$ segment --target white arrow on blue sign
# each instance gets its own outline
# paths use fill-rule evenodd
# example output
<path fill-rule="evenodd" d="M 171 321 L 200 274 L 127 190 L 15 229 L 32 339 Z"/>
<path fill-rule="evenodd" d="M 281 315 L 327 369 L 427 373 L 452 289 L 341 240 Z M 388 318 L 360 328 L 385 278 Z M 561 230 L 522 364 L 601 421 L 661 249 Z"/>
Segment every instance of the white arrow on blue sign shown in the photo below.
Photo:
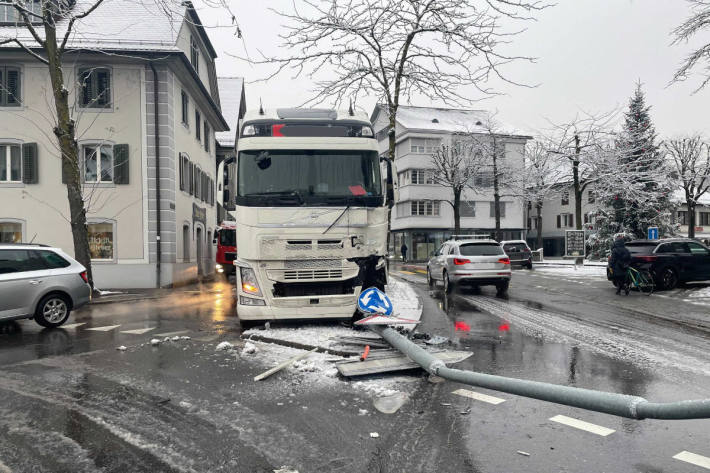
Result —
<path fill-rule="evenodd" d="M 358 299 L 358 310 L 367 314 L 373 314 L 389 316 L 393 314 L 393 306 L 391 301 L 387 295 L 375 287 L 371 287 L 361 293 Z"/>
<path fill-rule="evenodd" d="M 655 240 L 659 239 L 659 231 L 658 227 L 648 227 L 647 231 L 648 233 L 648 239 L 651 240 Z"/>

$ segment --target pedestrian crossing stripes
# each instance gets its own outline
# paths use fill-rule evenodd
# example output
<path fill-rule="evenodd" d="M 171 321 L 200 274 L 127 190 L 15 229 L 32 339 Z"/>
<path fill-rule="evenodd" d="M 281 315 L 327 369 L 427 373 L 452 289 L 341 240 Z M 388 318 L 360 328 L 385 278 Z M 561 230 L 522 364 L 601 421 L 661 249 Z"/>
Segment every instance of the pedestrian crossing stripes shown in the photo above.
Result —
<path fill-rule="evenodd" d="M 461 396 L 466 397 L 491 404 L 496 405 L 506 401 L 500 398 L 469 390 L 459 389 L 452 392 L 454 394 Z"/>
<path fill-rule="evenodd" d="M 562 415 L 558 415 L 549 419 L 549 420 L 592 433 L 602 436 L 607 436 L 615 432 L 615 430 L 604 427 Z"/>
<path fill-rule="evenodd" d="M 695 454 L 687 451 L 683 451 L 673 456 L 674 459 L 686 462 L 710 470 L 710 458 L 701 455 Z"/>

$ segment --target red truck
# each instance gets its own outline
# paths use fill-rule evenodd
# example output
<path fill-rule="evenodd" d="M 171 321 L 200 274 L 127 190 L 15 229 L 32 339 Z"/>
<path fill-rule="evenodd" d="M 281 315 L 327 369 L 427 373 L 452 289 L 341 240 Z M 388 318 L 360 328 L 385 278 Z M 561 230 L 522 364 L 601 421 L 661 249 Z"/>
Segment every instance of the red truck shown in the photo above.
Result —
<path fill-rule="evenodd" d="M 233 264 L 237 254 L 236 243 L 236 226 L 235 222 L 225 221 L 214 230 L 214 241 L 217 245 L 216 258 L 216 268 L 217 272 L 228 276 L 235 273 L 235 267 Z"/>

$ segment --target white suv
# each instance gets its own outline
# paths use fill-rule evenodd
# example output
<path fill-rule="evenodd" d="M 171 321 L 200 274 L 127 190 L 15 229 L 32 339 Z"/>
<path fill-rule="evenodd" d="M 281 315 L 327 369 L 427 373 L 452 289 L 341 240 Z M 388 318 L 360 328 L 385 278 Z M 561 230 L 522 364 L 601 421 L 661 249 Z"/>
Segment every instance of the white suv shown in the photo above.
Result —
<path fill-rule="evenodd" d="M 72 309 L 79 308 L 90 301 L 91 289 L 87 280 L 86 268 L 59 249 L 41 245 L 11 244 L 0 243 L 0 321 L 31 318 L 44 327 L 57 327 L 67 320 Z"/>
<path fill-rule="evenodd" d="M 511 276 L 511 263 L 502 246 L 497 241 L 488 239 L 479 239 L 477 240 L 461 240 L 445 242 L 427 264 L 427 279 L 430 287 L 434 287 L 438 279 L 444 283 L 445 292 L 449 293 L 456 284 L 464 284 L 472 286 L 495 285 L 499 294 L 505 293 L 508 289 Z"/>

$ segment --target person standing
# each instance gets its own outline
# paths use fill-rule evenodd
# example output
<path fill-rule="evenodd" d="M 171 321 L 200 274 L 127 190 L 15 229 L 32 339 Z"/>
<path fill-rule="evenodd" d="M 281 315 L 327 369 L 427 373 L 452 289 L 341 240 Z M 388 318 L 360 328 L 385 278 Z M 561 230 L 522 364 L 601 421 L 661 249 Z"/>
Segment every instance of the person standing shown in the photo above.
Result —
<path fill-rule="evenodd" d="M 625 246 L 623 235 L 617 235 L 615 240 L 609 260 L 609 266 L 612 272 L 613 279 L 617 288 L 616 294 L 619 295 L 622 289 L 624 290 L 627 296 L 629 293 L 629 286 L 627 278 L 627 269 L 629 266 L 631 259 L 631 255 L 629 251 Z"/>
<path fill-rule="evenodd" d="M 402 261 L 405 262 L 407 261 L 407 252 L 408 248 L 405 242 L 402 243 L 401 249 Z"/>

